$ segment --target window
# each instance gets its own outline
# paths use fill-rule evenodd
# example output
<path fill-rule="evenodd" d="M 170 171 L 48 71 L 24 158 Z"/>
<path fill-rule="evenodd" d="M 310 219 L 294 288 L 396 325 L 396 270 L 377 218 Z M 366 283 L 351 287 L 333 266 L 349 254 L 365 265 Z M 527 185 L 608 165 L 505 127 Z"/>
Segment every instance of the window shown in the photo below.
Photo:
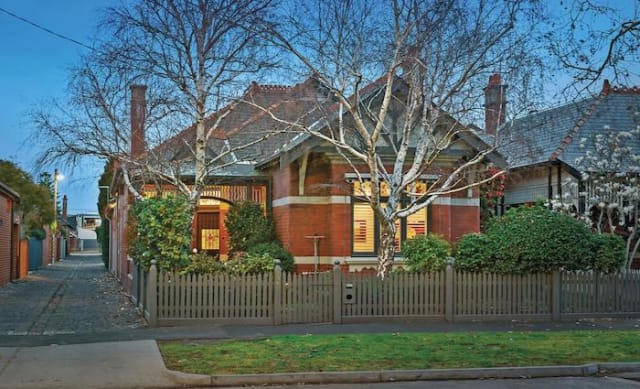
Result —
<path fill-rule="evenodd" d="M 357 180 L 354 184 L 354 193 L 355 197 L 352 206 L 352 253 L 355 255 L 375 255 L 379 245 L 379 229 L 378 222 L 368 202 L 357 198 L 365 193 L 370 193 L 370 182 L 366 180 L 362 186 Z M 428 230 L 428 215 L 427 208 L 424 208 L 404 219 L 400 219 L 396 220 L 396 234 L 395 241 L 396 251 L 400 253 L 402 241 L 426 234 Z M 381 189 L 384 201 L 384 195 L 388 195 L 388 189 L 383 185 Z M 418 184 L 420 188 L 426 188 L 426 183 Z"/>
<path fill-rule="evenodd" d="M 368 203 L 361 202 L 353 204 L 353 251 L 359 253 L 371 253 L 375 252 L 375 223 L 373 211 Z"/>

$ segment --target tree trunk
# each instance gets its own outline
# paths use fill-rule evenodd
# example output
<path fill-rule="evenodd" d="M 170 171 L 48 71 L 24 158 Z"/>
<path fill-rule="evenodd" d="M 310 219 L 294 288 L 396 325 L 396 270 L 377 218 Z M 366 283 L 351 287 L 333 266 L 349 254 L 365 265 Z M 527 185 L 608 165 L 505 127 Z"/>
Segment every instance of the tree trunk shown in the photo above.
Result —
<path fill-rule="evenodd" d="M 384 278 L 393 265 L 395 253 L 395 224 L 384 221 L 380 223 L 380 245 L 378 253 L 378 263 L 377 274 L 382 280 Z"/>

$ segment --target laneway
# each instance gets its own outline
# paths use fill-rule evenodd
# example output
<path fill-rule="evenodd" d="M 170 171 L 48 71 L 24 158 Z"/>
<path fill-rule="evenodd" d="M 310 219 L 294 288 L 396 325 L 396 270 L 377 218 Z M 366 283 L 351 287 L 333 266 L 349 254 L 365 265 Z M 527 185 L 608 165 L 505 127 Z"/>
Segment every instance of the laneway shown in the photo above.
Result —
<path fill-rule="evenodd" d="M 127 328 L 135 328 L 145 325 L 138 313 L 113 276 L 107 272 L 99 255 L 72 255 L 63 261 L 32 272 L 27 278 L 0 288 L 0 335 L 44 335 L 90 333 L 96 333 Z"/>

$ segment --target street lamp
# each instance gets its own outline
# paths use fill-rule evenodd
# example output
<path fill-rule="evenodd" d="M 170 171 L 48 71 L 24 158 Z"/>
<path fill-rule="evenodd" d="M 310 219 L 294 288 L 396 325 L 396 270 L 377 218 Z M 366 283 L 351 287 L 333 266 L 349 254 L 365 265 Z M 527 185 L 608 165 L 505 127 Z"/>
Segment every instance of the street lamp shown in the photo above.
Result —
<path fill-rule="evenodd" d="M 53 179 L 53 200 L 54 220 L 52 224 L 52 242 L 51 263 L 55 263 L 56 246 L 57 224 L 57 203 L 58 181 L 64 179 L 64 176 L 55 169 Z"/>

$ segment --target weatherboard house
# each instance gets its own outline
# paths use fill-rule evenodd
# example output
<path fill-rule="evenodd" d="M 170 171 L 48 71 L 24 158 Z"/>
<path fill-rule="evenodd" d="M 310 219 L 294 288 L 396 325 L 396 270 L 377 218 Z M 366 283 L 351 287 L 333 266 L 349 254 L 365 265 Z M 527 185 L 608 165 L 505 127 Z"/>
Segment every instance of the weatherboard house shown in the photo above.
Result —
<path fill-rule="evenodd" d="M 602 161 L 602 166 L 615 166 L 616 170 L 609 173 L 636 176 L 640 173 L 640 164 L 637 159 L 640 153 L 640 87 L 613 87 L 606 79 L 599 94 L 531 114 L 506 123 L 502 120 L 498 130 L 500 141 L 499 151 L 506 158 L 509 168 L 508 178 L 505 183 L 504 196 L 501 206 L 506 208 L 543 201 L 561 201 L 580 214 L 584 214 L 594 210 L 594 194 L 597 190 L 589 176 L 593 167 L 584 163 L 586 157 L 590 155 L 610 161 Z M 629 154 L 625 156 L 614 156 L 607 139 L 609 135 L 618 136 L 625 134 L 618 139 L 625 139 L 622 145 Z M 622 209 L 629 202 L 621 192 L 613 201 Z M 633 268 L 640 267 L 640 259 L 636 258 Z M 617 162 L 612 158 L 620 158 Z"/>
<path fill-rule="evenodd" d="M 301 131 L 274 131 L 282 128 L 281 121 L 273 120 L 275 116 L 290 122 L 314 123 L 321 128 L 341 119 L 331 102 L 319 104 L 328 100 L 327 95 L 313 78 L 293 86 L 252 84 L 240 99 L 210 116 L 205 122 L 207 127 L 216 126 L 206 148 L 212 158 L 218 156 L 222 168 L 214 170 L 201 197 L 193 225 L 193 248 L 213 253 L 225 260 L 229 254 L 228 235 L 225 229 L 225 218 L 231 206 L 238 201 L 249 200 L 259 203 L 274 220 L 278 236 L 284 247 L 294 255 L 297 272 L 329 269 L 338 261 L 345 272 L 376 267 L 377 225 L 371 207 L 357 196 L 362 191 L 351 167 L 333 148 L 317 137 Z M 480 218 L 479 192 L 475 189 L 440 197 L 426 208 L 399 222 L 397 242 L 427 232 L 440 234 L 449 241 L 454 241 L 467 232 L 479 232 Z M 132 278 L 133 264 L 127 253 L 127 212 L 132 196 L 122 188 L 111 210 L 111 235 L 110 266 L 126 286 Z M 133 155 L 145 154 L 144 129 L 145 86 L 132 86 L 131 150 Z M 195 143 L 195 127 L 189 127 L 154 150 L 167 158 L 182 159 L 187 151 L 182 145 Z M 459 141 L 456 146 L 455 156 L 476 152 L 471 142 Z M 375 83 L 363 89 L 361 99 L 374 95 L 380 86 Z M 150 185 L 143 188 L 150 196 L 158 190 Z M 454 164 L 455 158 L 445 156 L 445 163 Z M 226 149 L 234 151 L 224 155 L 215 152 Z M 423 185 L 428 185 L 429 178 L 426 174 Z M 188 169 L 182 169 L 183 177 L 188 175 Z"/>

